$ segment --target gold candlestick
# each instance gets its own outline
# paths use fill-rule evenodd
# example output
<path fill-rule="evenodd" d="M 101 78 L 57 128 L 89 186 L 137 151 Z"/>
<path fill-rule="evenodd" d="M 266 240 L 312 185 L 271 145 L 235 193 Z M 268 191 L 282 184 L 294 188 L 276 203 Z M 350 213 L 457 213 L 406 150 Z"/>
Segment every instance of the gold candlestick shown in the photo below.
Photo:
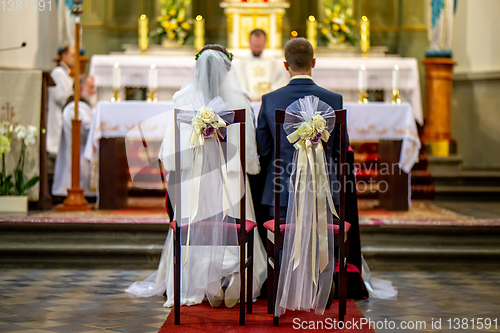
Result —
<path fill-rule="evenodd" d="M 399 93 L 400 95 L 399 89 L 393 89 L 392 92 L 393 97 L 391 102 L 393 103 L 391 104 L 400 104 L 402 102 L 400 98 L 399 97 Z"/>
<path fill-rule="evenodd" d="M 367 97 L 368 97 L 368 95 L 367 90 L 360 90 L 359 92 L 359 96 L 358 103 L 362 104 L 364 103 L 368 103 L 369 101 Z"/>
<path fill-rule="evenodd" d="M 142 14 L 139 19 L 138 26 L 139 27 L 138 31 L 139 35 L 139 40 L 138 40 L 140 51 L 141 49 L 141 54 L 144 55 L 145 54 L 148 47 L 148 27 L 149 21 L 146 15 Z"/>
<path fill-rule="evenodd" d="M 111 98 L 111 102 L 120 102 L 121 100 L 120 96 L 119 98 L 120 90 L 121 89 L 113 89 L 113 97 Z"/>
<path fill-rule="evenodd" d="M 157 91 L 156 89 L 149 89 L 148 92 L 147 102 L 158 102 L 157 93 L 156 95 Z"/>

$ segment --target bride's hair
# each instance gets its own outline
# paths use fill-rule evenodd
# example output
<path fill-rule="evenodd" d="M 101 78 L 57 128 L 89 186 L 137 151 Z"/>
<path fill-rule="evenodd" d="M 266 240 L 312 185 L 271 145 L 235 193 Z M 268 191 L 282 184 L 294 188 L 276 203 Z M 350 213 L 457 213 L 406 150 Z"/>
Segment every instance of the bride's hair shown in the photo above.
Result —
<path fill-rule="evenodd" d="M 199 53 L 201 54 L 202 53 L 206 50 L 212 50 L 219 51 L 223 53 L 227 56 L 229 56 L 229 53 L 226 48 L 219 44 L 208 44 L 204 46 Z"/>
<path fill-rule="evenodd" d="M 219 44 L 206 44 L 200 51 L 195 58 L 197 60 L 205 51 L 209 50 L 213 51 L 217 51 L 223 54 L 228 58 L 223 60 L 224 61 L 227 71 L 230 71 L 231 67 L 232 55 L 233 57 L 232 53 L 228 52 L 226 48 Z"/>

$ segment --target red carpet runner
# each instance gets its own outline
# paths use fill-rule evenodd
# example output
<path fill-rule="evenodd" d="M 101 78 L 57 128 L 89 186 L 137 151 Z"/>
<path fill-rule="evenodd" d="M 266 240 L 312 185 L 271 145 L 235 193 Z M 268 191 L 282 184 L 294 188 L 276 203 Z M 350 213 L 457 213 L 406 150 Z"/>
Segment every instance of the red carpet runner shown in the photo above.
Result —
<path fill-rule="evenodd" d="M 206 301 L 199 305 L 189 307 L 185 306 L 181 307 L 181 325 L 174 325 L 174 314 L 173 309 L 158 333 L 177 332 L 285 332 L 290 332 L 307 329 L 315 329 L 319 331 L 342 332 L 354 332 L 361 333 L 374 331 L 368 327 L 367 320 L 362 329 L 349 329 L 353 323 L 359 327 L 363 315 L 353 300 L 347 300 L 347 314 L 345 320 L 346 328 L 334 330 L 334 325 L 338 325 L 338 301 L 334 301 L 330 309 L 326 310 L 324 316 L 317 316 L 313 312 L 295 311 L 287 311 L 284 315 L 280 317 L 280 326 L 273 328 L 272 321 L 272 315 L 267 314 L 267 300 L 259 300 L 253 304 L 253 313 L 246 316 L 246 326 L 239 326 L 239 308 L 228 309 L 224 307 L 214 309 Z"/>

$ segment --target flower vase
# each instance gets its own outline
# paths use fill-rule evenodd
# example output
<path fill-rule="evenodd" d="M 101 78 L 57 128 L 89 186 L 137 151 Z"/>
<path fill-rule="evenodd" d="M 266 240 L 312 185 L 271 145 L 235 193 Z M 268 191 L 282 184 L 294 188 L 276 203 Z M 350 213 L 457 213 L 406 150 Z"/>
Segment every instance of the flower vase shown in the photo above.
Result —
<path fill-rule="evenodd" d="M 175 39 L 163 38 L 161 44 L 163 48 L 171 49 L 174 48 L 180 48 L 182 45 Z"/>
<path fill-rule="evenodd" d="M 329 49 L 340 50 L 348 48 L 346 43 L 341 43 L 338 39 L 334 38 L 336 39 L 329 40 L 327 44 L 327 46 Z"/>
<path fill-rule="evenodd" d="M 28 197 L 26 196 L 0 196 L 0 212 L 19 213 L 26 213 L 28 210 Z"/>

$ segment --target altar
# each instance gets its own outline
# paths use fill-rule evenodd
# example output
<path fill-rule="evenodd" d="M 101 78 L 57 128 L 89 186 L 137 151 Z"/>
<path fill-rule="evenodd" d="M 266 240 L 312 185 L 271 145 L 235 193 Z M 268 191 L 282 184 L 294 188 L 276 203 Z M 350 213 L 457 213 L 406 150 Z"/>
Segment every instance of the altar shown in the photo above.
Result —
<path fill-rule="evenodd" d="M 84 157 L 91 161 L 94 166 L 100 161 L 97 171 L 98 181 L 99 204 L 101 208 L 112 209 L 122 208 L 126 205 L 127 189 L 130 180 L 132 186 L 143 189 L 164 189 L 167 177 L 158 161 L 158 152 L 167 124 L 171 121 L 174 105 L 172 101 L 153 103 L 138 101 L 126 101 L 121 103 L 99 102 L 94 115 L 84 153 Z M 420 143 L 414 117 L 409 103 L 396 104 L 386 103 L 370 103 L 366 104 L 344 103 L 348 116 L 347 122 L 350 140 L 372 141 L 401 142 L 397 154 L 391 160 L 383 161 L 390 169 L 391 179 L 387 179 L 388 187 L 398 183 L 409 184 L 395 191 L 388 191 L 383 194 L 408 198 L 405 204 L 410 205 L 410 170 L 418 160 Z M 252 102 L 256 115 L 260 109 L 260 102 Z"/>
<path fill-rule="evenodd" d="M 394 56 L 378 57 L 330 57 L 322 55 L 316 58 L 316 66 L 312 72 L 313 80 L 320 86 L 343 95 L 345 101 L 355 102 L 358 98 L 358 72 L 362 65 L 366 66 L 367 76 L 367 89 L 384 91 L 384 102 L 389 102 L 392 97 L 392 71 L 395 65 L 399 66 L 401 99 L 410 103 L 414 117 L 418 124 L 423 125 L 423 115 L 421 99 L 420 83 L 417 59 Z M 158 71 L 158 88 L 157 93 L 159 101 L 170 101 L 175 92 L 180 89 L 186 77 L 190 75 L 191 69 L 195 65 L 194 52 L 192 56 L 127 55 L 123 54 L 103 55 L 93 55 L 90 64 L 90 75 L 94 76 L 99 100 L 110 100 L 112 96 L 112 73 L 114 64 L 118 63 L 121 69 L 121 87 L 148 87 L 148 74 L 151 64 L 155 64 Z M 122 88 L 121 95 L 124 100 L 124 88 Z"/>

